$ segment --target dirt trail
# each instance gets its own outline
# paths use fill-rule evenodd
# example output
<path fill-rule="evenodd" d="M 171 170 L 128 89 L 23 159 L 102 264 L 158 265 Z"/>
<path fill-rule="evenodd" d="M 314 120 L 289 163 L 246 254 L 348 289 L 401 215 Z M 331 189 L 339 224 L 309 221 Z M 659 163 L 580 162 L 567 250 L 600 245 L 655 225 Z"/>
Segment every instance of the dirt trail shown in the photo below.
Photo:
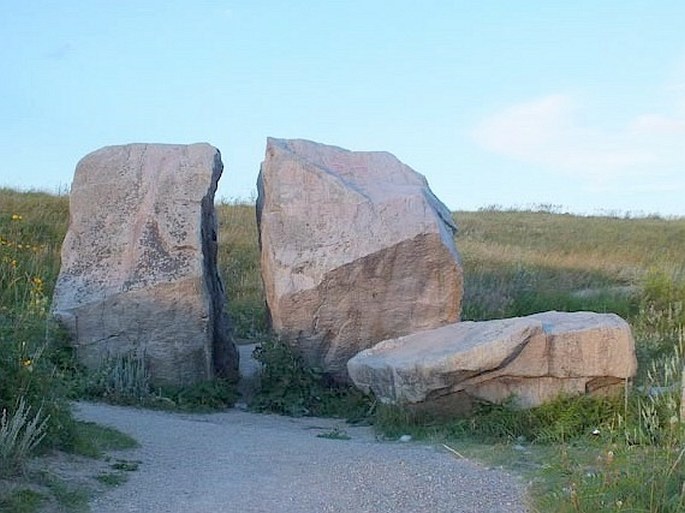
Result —
<path fill-rule="evenodd" d="M 125 453 L 123 457 L 142 461 L 138 471 L 131 473 L 128 482 L 96 498 L 91 504 L 92 513 L 214 513 L 225 512 L 248 513 L 415 513 L 419 512 L 508 513 L 524 512 L 524 486 L 520 480 L 499 471 L 487 469 L 473 462 L 456 458 L 442 447 L 410 442 L 378 442 L 369 428 L 348 426 L 343 421 L 313 418 L 296 419 L 267 415 L 259 415 L 237 410 L 207 415 L 184 415 L 80 402 L 75 409 L 80 419 L 114 427 L 137 438 L 142 447 Z M 317 437 L 338 428 L 352 438 L 344 440 Z"/>

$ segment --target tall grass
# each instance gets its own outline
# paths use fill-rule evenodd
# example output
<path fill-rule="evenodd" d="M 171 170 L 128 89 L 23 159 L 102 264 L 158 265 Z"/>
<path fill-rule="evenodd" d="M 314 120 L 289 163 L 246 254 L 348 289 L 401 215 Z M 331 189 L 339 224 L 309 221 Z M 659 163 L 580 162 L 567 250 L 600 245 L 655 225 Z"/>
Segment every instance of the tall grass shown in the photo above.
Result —
<path fill-rule="evenodd" d="M 675 277 L 685 271 L 682 254 L 685 244 L 685 219 L 669 220 L 655 218 L 633 219 L 577 216 L 539 212 L 486 210 L 477 212 L 457 212 L 454 216 L 460 228 L 457 244 L 464 258 L 465 278 L 464 318 L 476 320 L 527 314 L 552 309 L 571 311 L 583 309 L 614 312 L 630 319 L 638 313 L 641 289 L 650 273 L 661 273 Z"/>
<path fill-rule="evenodd" d="M 45 419 L 49 418 L 41 440 L 44 445 L 69 445 L 73 439 L 73 423 L 64 396 L 64 386 L 54 362 L 59 334 L 51 323 L 49 312 L 49 302 L 59 268 L 59 249 L 66 229 L 67 217 L 67 203 L 65 198 L 41 193 L 22 193 L 0 188 L 0 410 L 8 412 L 8 427 L 13 419 L 25 418 L 28 411 L 41 412 Z M 26 445 L 27 453 L 39 444 Z M 27 420 L 29 427 L 32 421 Z"/>
<path fill-rule="evenodd" d="M 27 459 L 45 437 L 49 417 L 43 417 L 41 408 L 32 415 L 31 408 L 25 404 L 22 397 L 16 409 L 10 413 L 6 410 L 2 410 L 0 417 L 0 478 L 12 475 L 22 469 Z"/>
<path fill-rule="evenodd" d="M 255 210 L 254 206 L 236 202 L 230 203 L 225 202 L 217 205 L 217 215 L 219 226 L 219 241 L 218 260 L 221 274 L 229 301 L 227 307 L 237 336 L 240 341 L 251 341 L 261 338 L 268 330 L 263 286 L 260 271 L 260 254 Z"/>

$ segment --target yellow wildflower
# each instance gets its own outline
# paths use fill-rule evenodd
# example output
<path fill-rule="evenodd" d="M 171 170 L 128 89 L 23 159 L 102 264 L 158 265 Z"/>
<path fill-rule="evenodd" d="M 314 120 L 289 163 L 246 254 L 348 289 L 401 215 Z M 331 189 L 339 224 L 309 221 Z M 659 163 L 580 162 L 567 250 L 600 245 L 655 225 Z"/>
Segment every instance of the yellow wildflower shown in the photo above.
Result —
<path fill-rule="evenodd" d="M 30 367 L 32 364 L 33 363 L 31 359 L 29 358 L 27 358 L 23 360 L 22 365 L 25 367 Z"/>
<path fill-rule="evenodd" d="M 23 217 L 21 215 L 17 214 L 12 214 L 11 220 L 12 219 L 14 221 L 19 221 L 23 219 Z"/>

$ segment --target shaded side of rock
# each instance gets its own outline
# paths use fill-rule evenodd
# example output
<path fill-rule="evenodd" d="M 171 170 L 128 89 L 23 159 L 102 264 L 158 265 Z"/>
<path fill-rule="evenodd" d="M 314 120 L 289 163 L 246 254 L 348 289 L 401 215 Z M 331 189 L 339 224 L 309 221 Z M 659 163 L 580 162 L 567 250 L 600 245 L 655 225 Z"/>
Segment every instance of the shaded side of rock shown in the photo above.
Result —
<path fill-rule="evenodd" d="M 269 139 L 258 182 L 258 216 L 260 232 L 262 274 L 273 329 L 312 365 L 340 380 L 347 380 L 346 361 L 358 352 L 382 340 L 455 322 L 459 318 L 462 293 L 462 269 L 453 239 L 455 228 L 449 211 L 431 192 L 424 178 L 386 152 L 353 152 L 307 141 Z"/>
<path fill-rule="evenodd" d="M 634 342 L 629 325 L 615 314 L 545 312 L 527 317 L 479 322 L 463 322 L 383 342 L 358 354 L 348 362 L 349 374 L 356 386 L 367 393 L 372 392 L 381 402 L 411 406 L 419 410 L 440 414 L 466 414 L 475 400 L 501 403 L 511 398 L 521 407 L 535 407 L 563 395 L 594 394 L 609 394 L 623 388 L 625 380 L 635 375 L 637 367 Z"/>
<path fill-rule="evenodd" d="M 90 368 L 97 369 L 106 359 L 133 353 L 146 360 L 153 380 L 156 384 L 185 385 L 218 376 L 237 379 L 238 356 L 230 334 L 230 326 L 224 311 L 224 290 L 216 268 L 217 230 L 213 199 L 223 167 L 218 150 L 207 144 L 180 145 L 132 144 L 103 148 L 84 157 L 77 166 L 70 196 L 70 226 L 62 247 L 62 264 L 53 299 L 53 314 L 69 331 L 79 359 Z"/>

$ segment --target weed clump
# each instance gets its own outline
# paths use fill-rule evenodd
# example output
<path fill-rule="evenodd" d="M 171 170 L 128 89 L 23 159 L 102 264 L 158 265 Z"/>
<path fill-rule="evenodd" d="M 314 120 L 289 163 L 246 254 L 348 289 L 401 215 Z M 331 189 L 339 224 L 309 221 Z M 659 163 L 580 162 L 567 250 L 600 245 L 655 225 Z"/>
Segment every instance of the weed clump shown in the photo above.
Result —
<path fill-rule="evenodd" d="M 334 383 L 320 371 L 310 367 L 285 343 L 272 337 L 262 342 L 255 350 L 254 357 L 262 366 L 259 388 L 251 404 L 252 410 L 295 416 L 326 416 L 345 417 L 351 420 L 358 420 L 367 417 L 373 403 L 369 398 L 353 387 Z"/>
<path fill-rule="evenodd" d="M 25 404 L 23 398 L 20 398 L 17 409 L 11 413 L 4 409 L 0 415 L 0 478 L 12 475 L 22 470 L 27 459 L 45 437 L 49 416 L 43 417 L 42 408 L 32 415 L 31 408 Z"/>

